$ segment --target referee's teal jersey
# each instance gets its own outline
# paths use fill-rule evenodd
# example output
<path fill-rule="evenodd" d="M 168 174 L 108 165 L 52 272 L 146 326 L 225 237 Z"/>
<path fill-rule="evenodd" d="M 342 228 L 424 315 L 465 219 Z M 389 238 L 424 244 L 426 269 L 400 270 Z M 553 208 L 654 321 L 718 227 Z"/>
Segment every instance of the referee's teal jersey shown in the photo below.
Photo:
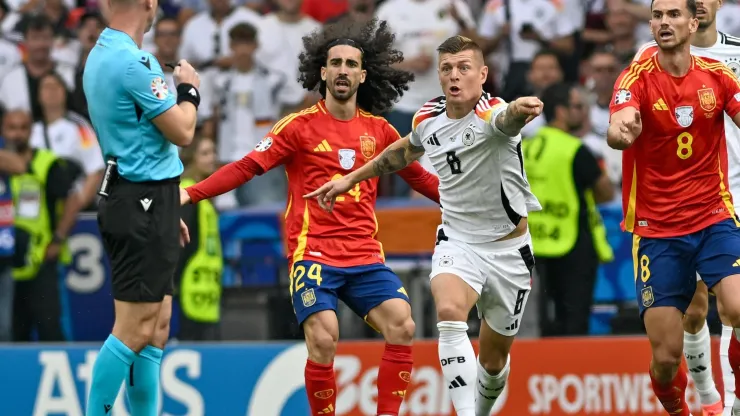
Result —
<path fill-rule="evenodd" d="M 83 77 L 83 85 L 91 120 L 105 158 L 117 158 L 119 176 L 133 182 L 156 181 L 178 177 L 183 171 L 183 165 L 179 158 L 177 146 L 168 141 L 151 121 L 177 103 L 173 92 L 169 91 L 160 65 L 155 57 L 149 53 L 141 50 L 130 36 L 123 32 L 106 27 L 86 60 Z"/>

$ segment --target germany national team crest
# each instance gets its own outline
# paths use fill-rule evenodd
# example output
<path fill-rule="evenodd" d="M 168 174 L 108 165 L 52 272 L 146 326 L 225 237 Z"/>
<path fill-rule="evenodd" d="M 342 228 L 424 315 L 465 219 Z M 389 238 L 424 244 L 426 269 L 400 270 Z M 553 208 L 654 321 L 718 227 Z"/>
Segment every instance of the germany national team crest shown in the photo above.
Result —
<path fill-rule="evenodd" d="M 370 136 L 360 136 L 360 147 L 362 155 L 366 158 L 371 158 L 375 155 L 376 147 L 376 142 L 374 137 Z"/>
<path fill-rule="evenodd" d="M 716 98 L 714 92 L 712 88 L 706 88 L 698 90 L 698 94 L 700 102 L 700 105 L 702 109 L 708 112 L 714 110 L 716 107 Z"/>
<path fill-rule="evenodd" d="M 675 115 L 676 119 L 680 126 L 685 128 L 690 126 L 693 122 L 694 111 L 692 106 L 680 106 L 675 109 Z"/>
<path fill-rule="evenodd" d="M 654 302 L 654 296 L 653 291 L 651 286 L 646 286 L 648 287 L 643 288 L 641 292 L 642 303 L 644 307 L 650 307 Z"/>
<path fill-rule="evenodd" d="M 305 307 L 309 307 L 313 306 L 316 302 L 316 297 L 313 288 L 312 288 L 305 290 L 301 295 L 302 302 L 304 306 Z"/>

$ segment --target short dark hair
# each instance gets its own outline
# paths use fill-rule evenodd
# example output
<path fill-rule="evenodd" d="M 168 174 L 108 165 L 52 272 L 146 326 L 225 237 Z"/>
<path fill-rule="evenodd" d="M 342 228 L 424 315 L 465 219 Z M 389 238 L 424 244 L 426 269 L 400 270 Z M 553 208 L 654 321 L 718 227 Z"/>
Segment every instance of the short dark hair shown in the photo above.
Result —
<path fill-rule="evenodd" d="M 556 83 L 546 88 L 542 94 L 541 99 L 543 103 L 543 113 L 547 122 L 550 123 L 555 119 L 557 107 L 564 106 L 566 107 L 570 105 L 570 92 L 576 87 L 572 84 L 566 83 Z"/>
<path fill-rule="evenodd" d="M 170 22 L 170 23 L 174 23 L 177 27 L 179 33 L 181 30 L 181 26 L 179 22 L 176 18 L 167 16 L 163 16 L 165 17 L 158 18 L 154 26 L 155 32 L 155 36 L 156 36 L 159 29 L 160 24 Z"/>
<path fill-rule="evenodd" d="M 42 14 L 38 15 L 32 15 L 28 17 L 24 24 L 23 33 L 25 38 L 29 32 L 33 31 L 37 32 L 47 30 L 54 32 L 54 27 L 50 19 Z"/>
<path fill-rule="evenodd" d="M 100 26 L 104 26 L 106 25 L 105 21 L 103 17 L 99 12 L 95 11 L 86 11 L 80 18 L 78 23 L 78 27 L 84 25 L 86 21 L 92 19 L 92 20 L 96 20 Z"/>
<path fill-rule="evenodd" d="M 472 50 L 478 52 L 482 54 L 482 48 L 473 40 L 467 37 L 461 35 L 457 35 L 446 39 L 443 43 L 438 46 L 437 51 L 439 53 L 445 53 L 456 54 L 468 50 Z"/>
<path fill-rule="evenodd" d="M 229 30 L 229 35 L 230 41 L 235 42 L 257 42 L 257 29 L 253 25 L 246 23 L 239 23 Z"/>
<path fill-rule="evenodd" d="M 686 0 L 686 6 L 690 13 L 692 17 L 696 17 L 697 13 L 697 7 L 696 0 Z M 655 0 L 651 0 L 651 11 L 653 6 Z"/>

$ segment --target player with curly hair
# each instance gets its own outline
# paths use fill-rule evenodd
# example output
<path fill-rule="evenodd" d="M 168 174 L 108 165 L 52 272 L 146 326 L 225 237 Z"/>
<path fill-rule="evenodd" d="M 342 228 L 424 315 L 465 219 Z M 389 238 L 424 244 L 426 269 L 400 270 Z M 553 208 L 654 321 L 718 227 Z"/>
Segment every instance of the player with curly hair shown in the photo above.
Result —
<path fill-rule="evenodd" d="M 306 89 L 320 92 L 323 98 L 316 105 L 280 120 L 252 152 L 239 161 L 227 165 L 202 182 L 182 191 L 181 203 L 194 203 L 232 190 L 254 177 L 282 164 L 286 167 L 289 191 L 285 227 L 288 240 L 290 272 L 290 291 L 297 319 L 304 331 L 309 355 L 305 369 L 306 388 L 312 415 L 331 415 L 335 413 L 337 392 L 333 364 L 338 338 L 337 299 L 341 300 L 385 337 L 386 344 L 378 374 L 377 415 L 398 415 L 410 378 L 413 363 L 411 346 L 415 328 L 407 295 L 399 278 L 385 265 L 382 244 L 376 240 L 377 226 L 374 213 L 378 179 L 361 182 L 338 198 L 333 213 L 321 209 L 317 200 L 306 200 L 303 196 L 329 180 L 339 178 L 361 167 L 400 138 L 398 132 L 384 119 L 372 114 L 388 109 L 406 89 L 414 75 L 390 67 L 403 59 L 402 54 L 392 48 L 394 37 L 385 22 L 373 20 L 363 25 L 341 24 L 328 27 L 303 38 L 305 50 L 300 57 L 300 79 Z M 434 201 L 439 202 L 438 179 L 415 163 L 398 172 L 413 188 Z"/>

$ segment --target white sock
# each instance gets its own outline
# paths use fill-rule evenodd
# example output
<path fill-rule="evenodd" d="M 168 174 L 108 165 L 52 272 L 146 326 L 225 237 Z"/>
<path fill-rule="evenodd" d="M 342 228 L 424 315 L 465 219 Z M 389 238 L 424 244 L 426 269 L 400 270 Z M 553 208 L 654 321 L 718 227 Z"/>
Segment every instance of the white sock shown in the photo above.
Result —
<path fill-rule="evenodd" d="M 705 321 L 702 328 L 696 335 L 684 331 L 684 354 L 687 362 L 689 373 L 695 384 L 702 405 L 710 405 L 721 401 L 721 396 L 717 390 L 712 376 L 711 357 L 711 343 L 709 331 Z"/>
<path fill-rule="evenodd" d="M 510 356 L 508 356 L 505 366 L 498 374 L 494 375 L 489 374 L 477 360 L 478 377 L 478 381 L 476 401 L 476 416 L 490 416 L 491 410 L 496 400 L 502 393 L 505 387 L 510 371 Z"/>
<path fill-rule="evenodd" d="M 475 416 L 475 387 L 477 371 L 476 366 L 476 358 L 472 344 L 467 334 L 468 326 L 465 322 L 445 321 L 438 323 L 439 337 L 438 351 L 443 375 L 448 387 L 449 395 L 458 416 Z"/>
<path fill-rule="evenodd" d="M 724 401 L 725 409 L 727 410 L 731 409 L 735 401 L 734 384 L 734 374 L 731 366 L 729 362 L 728 353 L 730 340 L 733 335 L 733 328 L 728 326 L 723 325 L 719 352 L 720 358 L 720 362 L 722 371 L 724 388 Z"/>

